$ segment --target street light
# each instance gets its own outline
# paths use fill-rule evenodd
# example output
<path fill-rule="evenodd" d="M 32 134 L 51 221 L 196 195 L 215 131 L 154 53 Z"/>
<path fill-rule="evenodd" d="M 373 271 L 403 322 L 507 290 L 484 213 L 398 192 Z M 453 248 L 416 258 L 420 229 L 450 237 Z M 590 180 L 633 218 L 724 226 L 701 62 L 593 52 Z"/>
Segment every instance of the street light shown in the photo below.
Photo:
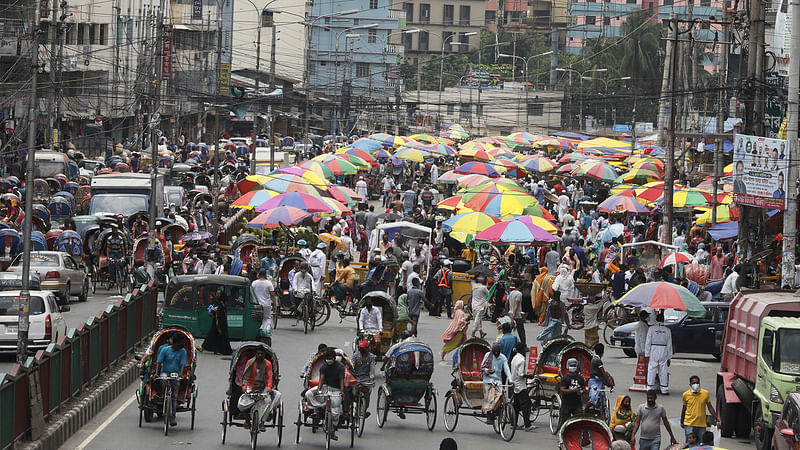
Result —
<path fill-rule="evenodd" d="M 437 33 L 433 33 L 439 36 L 442 43 L 440 61 L 439 91 L 438 96 L 438 109 L 439 120 L 441 120 L 442 90 L 443 92 L 443 73 L 444 51 L 447 39 Z M 477 35 L 477 32 L 469 32 L 462 35 L 467 37 Z M 458 35 L 455 33 L 453 33 L 448 36 L 448 38 L 452 38 Z M 458 45 L 464 44 L 465 43 L 459 42 Z"/>
<path fill-rule="evenodd" d="M 602 79 L 604 78 L 588 77 L 583 76 L 580 78 L 587 80 L 595 81 L 599 81 L 603 82 L 604 86 L 604 94 L 607 102 L 608 94 L 608 87 L 611 82 L 616 81 L 620 81 L 629 80 L 632 78 L 629 76 L 613 78 L 608 80 Z M 605 120 L 607 123 L 607 112 L 604 114 L 606 115 Z"/>
<path fill-rule="evenodd" d="M 342 34 L 348 35 L 350 31 L 356 30 L 377 28 L 380 24 L 374 23 L 371 24 L 354 26 L 344 28 L 335 34 L 335 39 L 334 70 L 335 79 L 334 82 L 334 92 L 338 85 L 338 64 L 339 42 Z M 337 114 L 335 116 L 334 126 L 338 123 L 339 111 L 338 100 L 336 106 L 336 110 Z M 362 36 L 359 34 L 352 34 L 358 37 Z M 335 129 L 333 135 L 338 136 Z"/>
<path fill-rule="evenodd" d="M 516 59 L 522 59 L 524 62 L 524 74 L 525 82 L 529 84 L 528 77 L 528 65 L 531 60 L 538 57 L 550 55 L 554 51 L 548 51 L 543 53 L 530 56 L 526 59 L 520 56 L 505 54 L 502 53 L 497 56 L 502 57 L 510 57 Z M 529 124 L 528 105 L 529 90 L 527 85 L 524 85 L 526 103 L 525 107 L 526 127 L 527 132 Z"/>
<path fill-rule="evenodd" d="M 417 28 L 416 29 L 397 31 L 388 33 L 386 36 L 380 37 L 382 44 L 382 71 L 384 72 L 383 93 L 383 101 L 387 102 L 386 104 L 388 109 L 388 97 L 386 93 L 386 86 L 388 75 L 385 70 L 386 65 L 385 61 L 387 52 L 388 52 L 387 45 L 391 36 L 401 34 L 413 34 L 418 33 L 423 30 Z M 386 133 L 386 120 L 384 120 L 384 125 L 383 129 Z"/>
<path fill-rule="evenodd" d="M 581 91 L 579 117 L 579 127 L 580 131 L 584 131 L 583 120 L 583 88 L 582 84 L 584 77 L 586 73 L 597 72 L 605 72 L 609 70 L 605 68 L 595 69 L 590 69 L 583 72 L 570 68 L 556 68 L 556 71 L 562 72 L 566 72 L 570 73 L 570 77 L 569 81 L 570 91 L 571 93 L 572 79 L 571 74 L 576 73 L 580 77 L 581 87 Z"/>

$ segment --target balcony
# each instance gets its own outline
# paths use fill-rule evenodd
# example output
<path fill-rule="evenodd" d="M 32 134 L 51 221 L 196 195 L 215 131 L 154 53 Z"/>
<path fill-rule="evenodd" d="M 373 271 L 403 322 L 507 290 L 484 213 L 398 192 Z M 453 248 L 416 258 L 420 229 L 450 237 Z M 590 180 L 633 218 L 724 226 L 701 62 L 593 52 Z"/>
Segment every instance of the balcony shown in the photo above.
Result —
<path fill-rule="evenodd" d="M 387 43 L 385 48 L 385 52 L 388 54 L 403 54 L 404 52 L 404 46 L 400 44 Z"/>
<path fill-rule="evenodd" d="M 389 12 L 389 18 L 392 19 L 398 19 L 398 20 L 402 19 L 406 19 L 406 14 L 404 10 L 396 10 L 390 9 Z"/>

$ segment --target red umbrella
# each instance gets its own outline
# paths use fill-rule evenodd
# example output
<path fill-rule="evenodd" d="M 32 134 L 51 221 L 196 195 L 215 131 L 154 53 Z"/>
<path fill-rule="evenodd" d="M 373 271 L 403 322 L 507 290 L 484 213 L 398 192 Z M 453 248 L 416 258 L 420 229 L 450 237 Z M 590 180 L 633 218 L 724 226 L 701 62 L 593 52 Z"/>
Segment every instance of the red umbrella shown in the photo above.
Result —
<path fill-rule="evenodd" d="M 674 265 L 681 263 L 691 262 L 693 258 L 690 254 L 682 252 L 675 252 L 670 254 L 669 254 L 662 259 L 659 265 L 659 267 Z"/>

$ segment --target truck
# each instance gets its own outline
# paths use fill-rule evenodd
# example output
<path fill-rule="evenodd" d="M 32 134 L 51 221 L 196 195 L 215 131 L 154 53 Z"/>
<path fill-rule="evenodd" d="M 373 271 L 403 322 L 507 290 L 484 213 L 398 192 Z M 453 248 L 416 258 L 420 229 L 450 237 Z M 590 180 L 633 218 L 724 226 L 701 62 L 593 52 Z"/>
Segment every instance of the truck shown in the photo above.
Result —
<path fill-rule="evenodd" d="M 722 436 L 730 438 L 734 434 L 743 439 L 754 433 L 756 448 L 760 450 L 770 449 L 776 421 L 782 410 L 784 401 L 788 393 L 800 389 L 800 293 L 784 290 L 743 290 L 732 300 L 722 340 L 721 353 L 721 366 L 716 378 L 716 400 Z"/>
<path fill-rule="evenodd" d="M 91 183 L 91 199 L 89 209 L 89 214 L 120 214 L 126 218 L 139 212 L 149 210 L 151 189 L 151 175 L 138 173 L 119 173 L 94 176 Z M 163 174 L 156 174 L 156 192 L 160 194 L 155 196 L 156 210 L 160 215 L 163 211 L 165 199 L 164 190 L 164 178 Z"/>

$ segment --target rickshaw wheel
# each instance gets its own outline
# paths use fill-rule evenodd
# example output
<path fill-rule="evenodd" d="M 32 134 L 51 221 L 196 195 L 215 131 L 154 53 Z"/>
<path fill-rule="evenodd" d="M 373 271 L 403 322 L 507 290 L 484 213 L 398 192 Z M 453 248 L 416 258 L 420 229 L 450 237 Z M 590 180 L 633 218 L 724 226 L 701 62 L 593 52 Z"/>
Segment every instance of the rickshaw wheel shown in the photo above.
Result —
<path fill-rule="evenodd" d="M 426 404 L 425 410 L 426 416 L 426 420 L 427 426 L 429 431 L 433 431 L 436 423 L 437 407 L 437 403 L 436 392 L 429 385 L 425 400 Z"/>
<path fill-rule="evenodd" d="M 169 410 L 170 400 L 169 400 L 165 390 L 162 413 L 164 426 L 164 435 L 168 437 L 169 425 L 169 415 L 170 417 Z"/>
<path fill-rule="evenodd" d="M 281 402 L 278 406 L 278 411 L 273 415 L 277 416 L 277 427 L 278 441 L 277 446 L 280 447 L 282 442 L 282 435 L 284 423 L 284 412 L 283 403 Z"/>
<path fill-rule="evenodd" d="M 196 397 L 192 397 L 191 416 L 191 422 L 190 429 L 192 430 L 194 429 L 196 410 Z"/>
<path fill-rule="evenodd" d="M 223 419 L 221 423 L 222 425 L 222 437 L 221 441 L 222 445 L 224 445 L 226 440 L 227 429 L 228 423 L 228 412 L 226 408 L 225 407 L 225 401 L 227 400 L 223 400 Z"/>
<path fill-rule="evenodd" d="M 302 308 L 301 313 L 304 326 L 304 334 L 307 334 L 308 330 L 309 321 L 308 312 L 308 306 L 307 304 L 304 300 L 302 303 Z"/>
<path fill-rule="evenodd" d="M 503 402 L 497 419 L 500 433 L 502 439 L 507 442 L 511 440 L 514 436 L 516 427 L 515 412 L 511 403 L 506 397 Z"/>
<path fill-rule="evenodd" d="M 302 413 L 301 406 L 299 403 L 298 408 L 298 416 L 296 424 L 297 425 L 296 438 L 296 444 L 300 444 L 300 436 L 301 428 L 303 424 L 302 417 Z"/>
<path fill-rule="evenodd" d="M 389 406 L 389 400 L 388 393 L 384 385 L 378 392 L 376 407 L 376 414 L 377 422 L 380 429 L 386 422 Z"/>
<path fill-rule="evenodd" d="M 358 406 L 353 404 L 351 401 L 350 428 L 350 447 L 353 448 L 358 426 L 358 417 L 354 414 L 356 409 Z"/>
<path fill-rule="evenodd" d="M 253 405 L 251 416 L 251 428 L 250 432 L 251 450 L 255 450 L 257 447 L 257 442 L 260 423 L 260 419 L 257 408 Z"/>
<path fill-rule="evenodd" d="M 316 298 L 317 297 L 312 297 L 310 315 L 309 317 L 310 321 L 310 327 L 312 331 L 315 329 L 317 318 L 317 310 L 319 306 L 319 304 Z"/>
<path fill-rule="evenodd" d="M 540 384 L 536 382 L 533 387 L 531 391 L 529 391 L 529 396 L 532 401 L 531 413 L 530 417 L 531 423 L 535 422 L 539 418 L 540 410 L 543 406 L 542 395 L 542 389 Z"/>
<path fill-rule="evenodd" d="M 142 427 L 143 415 L 144 415 L 143 408 L 140 404 L 139 407 L 139 414 L 138 427 L 140 428 Z"/>
<path fill-rule="evenodd" d="M 444 425 L 448 432 L 453 432 L 455 429 L 458 421 L 459 413 L 459 408 L 456 403 L 455 398 L 452 392 L 453 391 L 449 391 L 445 396 L 445 400 L 444 404 L 443 415 Z"/>
<path fill-rule="evenodd" d="M 96 292 L 97 284 L 97 273 L 95 272 L 91 274 L 91 289 L 93 296 Z"/>
<path fill-rule="evenodd" d="M 324 425 L 325 431 L 325 446 L 326 450 L 330 450 L 330 445 L 331 439 L 333 432 L 333 425 L 332 412 L 329 405 L 325 411 Z"/>
<path fill-rule="evenodd" d="M 554 395 L 551 402 L 549 424 L 550 430 L 553 435 L 557 434 L 560 424 L 560 417 L 561 401 L 559 395 Z"/>
<path fill-rule="evenodd" d="M 366 413 L 368 409 L 369 405 L 367 404 L 365 394 L 360 394 L 358 400 L 357 410 L 358 432 L 358 437 L 362 437 L 363 435 L 366 422 Z"/>
<path fill-rule="evenodd" d="M 280 309 L 281 308 L 277 307 L 272 311 L 272 327 L 273 329 L 277 329 L 278 320 L 281 313 Z"/>
<path fill-rule="evenodd" d="M 315 310 L 314 325 L 312 325 L 312 330 L 315 326 L 319 327 L 326 323 L 329 319 L 332 311 L 331 307 L 329 303 L 324 301 L 322 302 L 316 302 Z"/>

